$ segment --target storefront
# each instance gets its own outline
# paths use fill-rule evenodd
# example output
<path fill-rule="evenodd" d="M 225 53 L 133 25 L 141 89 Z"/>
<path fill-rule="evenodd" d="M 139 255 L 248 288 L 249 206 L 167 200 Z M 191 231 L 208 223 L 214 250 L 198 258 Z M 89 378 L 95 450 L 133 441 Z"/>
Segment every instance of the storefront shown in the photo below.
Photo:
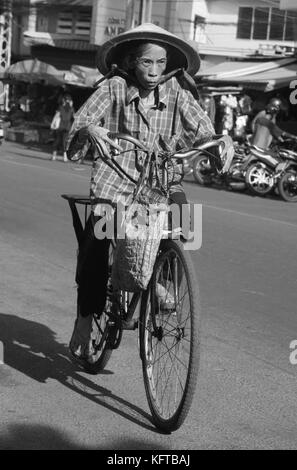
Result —
<path fill-rule="evenodd" d="M 270 98 L 276 96 L 281 98 L 284 104 L 284 110 L 279 119 L 279 125 L 285 130 L 297 134 L 297 105 L 290 98 L 292 92 L 291 83 L 297 79 L 297 57 L 288 58 L 262 62 L 256 61 L 251 62 L 245 61 L 228 61 L 204 70 L 196 77 L 197 85 L 202 89 L 215 89 L 217 94 L 228 90 L 223 94 L 230 95 L 235 94 L 239 97 L 244 95 L 249 96 L 252 102 L 252 110 L 251 117 L 264 108 Z M 231 86 L 236 91 L 228 92 Z M 219 103 L 218 98 L 216 103 Z"/>
<path fill-rule="evenodd" d="M 3 82 L 9 84 L 9 106 L 10 110 L 7 115 L 7 123 L 5 133 L 6 139 L 21 142 L 33 142 L 46 143 L 51 137 L 50 124 L 55 112 L 59 106 L 63 94 L 69 93 L 73 100 L 76 111 L 91 94 L 94 90 L 93 85 L 101 76 L 96 69 L 75 65 L 69 70 L 59 70 L 49 64 L 35 60 L 30 59 L 16 63 L 3 72 L 1 78 Z"/>

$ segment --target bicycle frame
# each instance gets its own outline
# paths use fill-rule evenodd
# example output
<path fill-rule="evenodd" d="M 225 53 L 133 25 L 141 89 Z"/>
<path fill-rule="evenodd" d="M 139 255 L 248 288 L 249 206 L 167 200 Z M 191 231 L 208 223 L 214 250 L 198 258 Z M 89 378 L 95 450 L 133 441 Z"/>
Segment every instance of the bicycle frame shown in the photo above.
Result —
<path fill-rule="evenodd" d="M 138 304 L 141 299 L 142 292 L 131 293 L 124 291 L 120 291 L 115 295 L 113 294 L 112 302 L 113 307 L 108 314 L 109 319 L 115 322 L 116 326 L 121 330 L 125 329 L 130 330 L 136 329 L 138 325 L 138 319 L 134 318 L 135 312 Z M 86 196 L 63 194 L 62 197 L 67 200 L 71 211 L 74 229 L 79 246 L 82 239 L 84 229 L 89 213 L 89 208 L 91 204 L 91 198 Z M 162 165 L 162 177 L 160 182 L 163 189 L 169 198 L 168 169 L 169 162 L 171 158 L 180 161 L 185 158 L 185 154 L 175 153 L 171 152 L 164 156 L 164 159 Z M 123 134 L 114 134 L 110 133 L 109 137 L 118 140 L 122 138 L 128 140 L 136 146 L 136 151 L 149 152 L 137 139 L 135 139 L 131 136 L 127 136 Z M 84 205 L 84 223 L 81 219 L 76 205 Z M 113 158 L 119 155 L 118 151 L 113 153 Z M 217 146 L 219 141 L 214 141 L 213 145 Z M 208 148 L 212 144 L 208 143 L 204 145 Z M 177 293 L 175 292 L 175 298 L 177 297 Z"/>
<path fill-rule="evenodd" d="M 138 319 L 133 319 L 138 304 L 141 298 L 142 292 L 137 292 L 133 294 L 131 299 L 131 293 L 123 291 L 120 291 L 113 299 L 113 309 L 108 315 L 112 321 L 116 323 L 119 329 L 135 330 L 138 325 Z M 74 229 L 78 244 L 80 245 L 84 229 L 89 213 L 88 209 L 91 204 L 91 198 L 86 196 L 63 194 L 62 197 L 67 200 L 71 211 Z M 181 161 L 186 155 L 170 152 L 164 158 L 162 171 L 161 186 L 169 198 L 168 171 L 168 167 L 170 159 L 173 158 L 177 161 Z M 133 143 L 138 147 L 135 151 L 149 152 L 142 144 L 132 137 L 128 136 L 129 141 Z M 84 205 L 84 223 L 82 222 L 76 205 Z M 119 139 L 127 137 L 122 134 L 111 134 L 110 132 L 109 136 L 114 139 Z M 113 157 L 119 156 L 119 152 L 114 152 Z M 120 314 L 120 322 L 119 319 L 119 312 Z M 175 292 L 175 298 L 177 295 Z"/>

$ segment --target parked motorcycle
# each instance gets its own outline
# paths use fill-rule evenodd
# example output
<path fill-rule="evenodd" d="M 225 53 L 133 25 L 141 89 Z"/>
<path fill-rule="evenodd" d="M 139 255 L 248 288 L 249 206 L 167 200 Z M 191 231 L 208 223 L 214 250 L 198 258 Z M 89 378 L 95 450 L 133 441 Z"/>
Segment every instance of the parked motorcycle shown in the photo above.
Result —
<path fill-rule="evenodd" d="M 279 194 L 284 200 L 293 201 L 297 193 L 295 189 L 295 174 L 297 174 L 297 152 L 286 148 L 275 147 L 273 150 L 265 151 L 255 147 L 251 147 L 250 150 L 251 155 L 256 159 L 249 167 L 245 176 L 246 185 L 253 194 L 263 196 L 269 193 L 274 189 L 278 188 Z M 288 145 L 287 141 L 284 145 Z M 289 143 L 292 143 L 291 139 Z"/>
<path fill-rule="evenodd" d="M 281 156 L 286 159 L 286 166 L 285 170 L 279 179 L 278 184 L 278 188 L 279 194 L 285 201 L 290 202 L 297 202 L 297 142 L 295 141 L 290 149 L 281 150 Z"/>
<path fill-rule="evenodd" d="M 185 174 L 193 174 L 195 181 L 199 184 L 205 186 L 215 185 L 224 186 L 234 190 L 243 190 L 246 188 L 245 179 L 245 173 L 252 159 L 249 155 L 249 150 L 248 141 L 241 145 L 234 145 L 234 155 L 227 172 L 222 173 L 222 162 L 220 158 L 207 150 L 209 144 L 205 144 L 196 149 L 189 155 L 188 159 L 183 160 L 184 170 Z"/>
<path fill-rule="evenodd" d="M 280 177 L 280 179 L 278 183 L 278 188 L 280 196 L 286 201 L 289 202 L 297 202 L 297 171 L 288 171 Z"/>

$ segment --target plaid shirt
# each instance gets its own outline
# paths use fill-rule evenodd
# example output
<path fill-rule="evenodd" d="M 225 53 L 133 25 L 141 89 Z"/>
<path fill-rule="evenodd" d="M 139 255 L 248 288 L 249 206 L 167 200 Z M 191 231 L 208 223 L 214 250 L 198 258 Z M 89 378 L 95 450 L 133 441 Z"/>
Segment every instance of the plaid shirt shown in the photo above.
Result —
<path fill-rule="evenodd" d="M 142 104 L 138 88 L 133 84 L 128 84 L 125 79 L 117 76 L 103 82 L 76 114 L 68 139 L 68 152 L 70 157 L 77 156 L 84 157 L 88 150 L 90 143 L 79 141 L 77 131 L 89 124 L 93 124 L 107 128 L 112 132 L 119 132 L 128 134 L 138 139 L 147 147 L 152 150 L 160 150 L 158 143 L 161 135 L 162 140 L 169 143 L 174 150 L 196 146 L 210 140 L 215 133 L 210 120 L 188 90 L 183 90 L 174 77 L 157 87 L 155 91 L 155 105 L 147 111 Z M 91 198 L 98 198 L 115 203 L 120 201 L 125 205 L 131 201 L 135 185 L 128 178 L 105 163 L 103 159 L 99 158 L 94 160 L 91 179 Z M 122 169 L 136 181 L 139 177 L 139 172 L 136 167 L 136 153 L 132 143 L 125 141 L 118 142 L 124 150 L 132 150 L 115 158 Z M 171 187 L 171 191 L 182 191 L 181 184 Z"/>

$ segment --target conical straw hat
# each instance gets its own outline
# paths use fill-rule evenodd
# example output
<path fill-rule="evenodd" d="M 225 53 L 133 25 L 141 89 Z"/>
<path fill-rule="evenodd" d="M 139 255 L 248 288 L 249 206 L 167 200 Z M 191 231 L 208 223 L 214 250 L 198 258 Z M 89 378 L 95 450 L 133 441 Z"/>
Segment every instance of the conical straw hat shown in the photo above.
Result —
<path fill-rule="evenodd" d="M 182 67 L 191 75 L 195 75 L 199 69 L 200 65 L 200 59 L 198 53 L 189 43 L 164 29 L 151 23 L 144 23 L 137 27 L 120 34 L 104 43 L 100 48 L 98 55 L 98 67 L 100 72 L 104 75 L 110 70 L 111 64 L 120 64 L 123 58 L 123 54 L 125 50 L 125 46 L 134 41 L 146 40 L 153 41 L 169 46 L 169 59 L 166 72 Z"/>

